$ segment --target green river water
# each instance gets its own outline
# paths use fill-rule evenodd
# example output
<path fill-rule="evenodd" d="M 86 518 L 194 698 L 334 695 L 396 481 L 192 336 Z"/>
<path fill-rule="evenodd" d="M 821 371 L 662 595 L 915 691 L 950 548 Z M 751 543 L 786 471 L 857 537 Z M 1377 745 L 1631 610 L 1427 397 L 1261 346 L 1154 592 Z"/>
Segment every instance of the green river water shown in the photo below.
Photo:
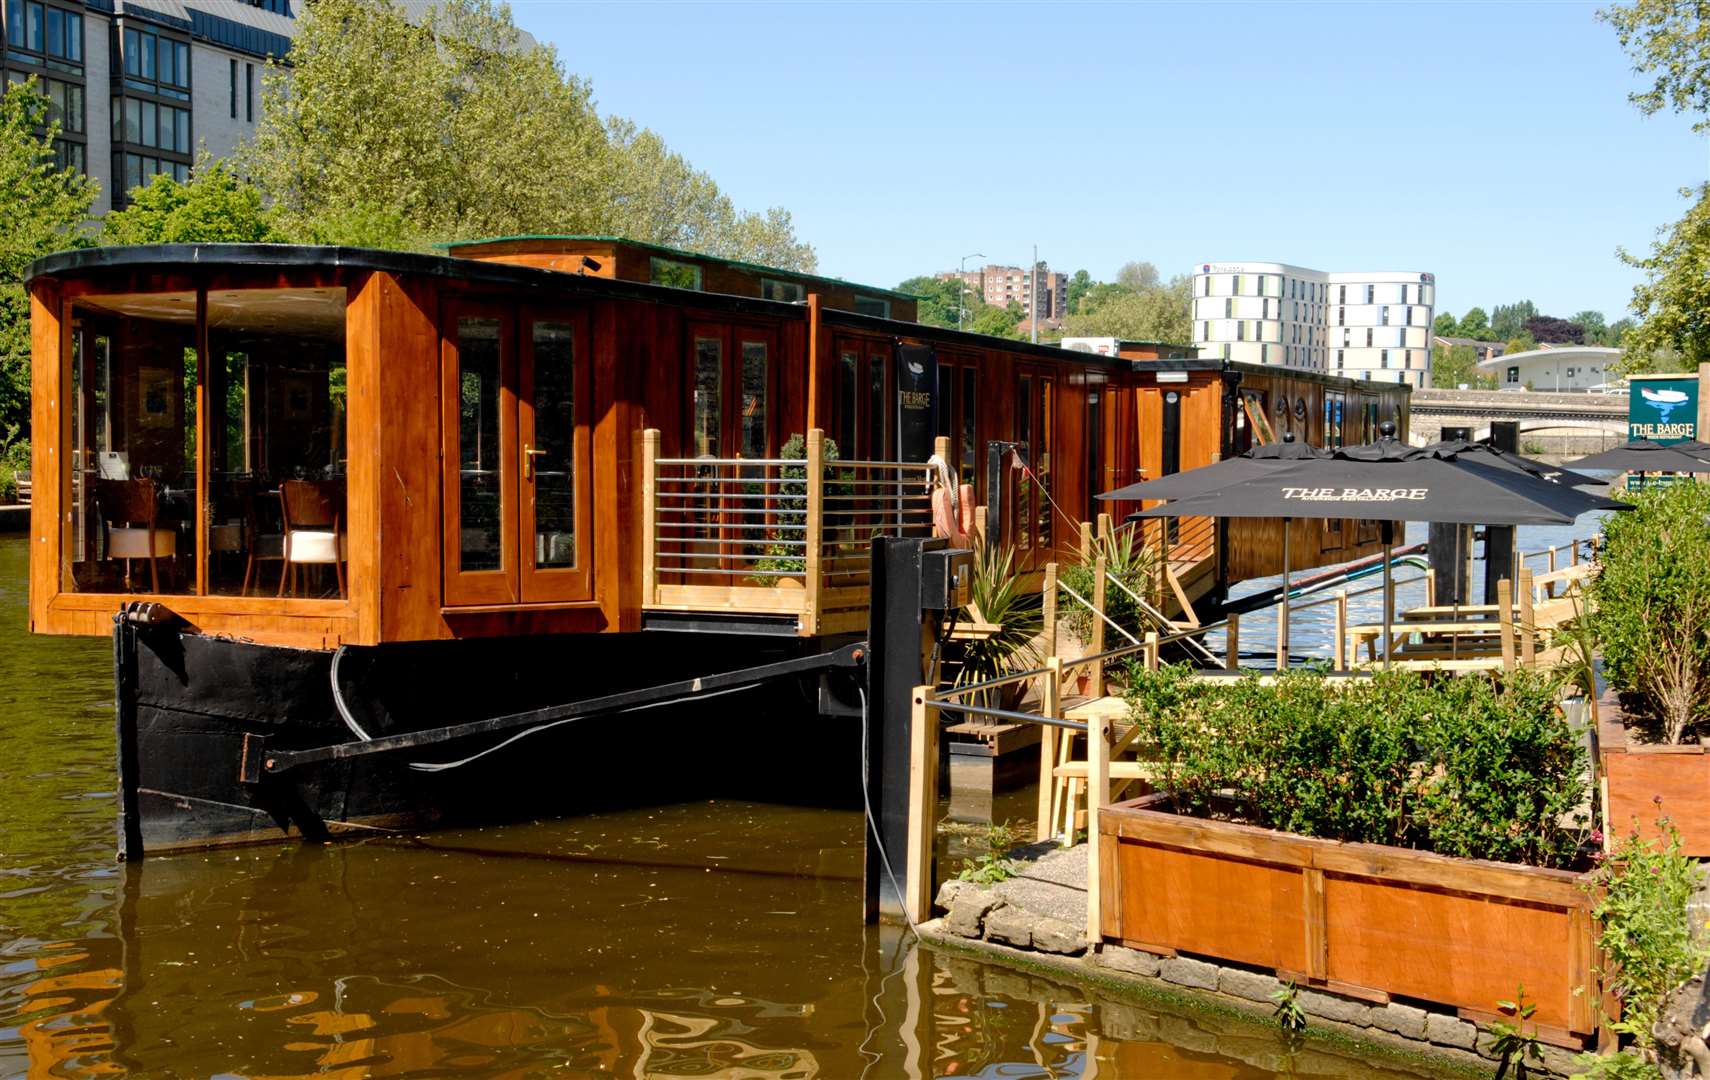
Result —
<path fill-rule="evenodd" d="M 1290 1046 L 1271 1027 L 1166 1000 L 1131 999 L 911 944 L 905 934 L 860 924 L 861 813 L 727 802 L 671 804 L 579 818 L 328 845 L 272 845 L 115 864 L 110 645 L 102 640 L 34 638 L 25 631 L 25 539 L 0 535 L 0 1077 L 878 1077 L 1131 1077 L 1410 1076 L 1410 1070 L 1316 1041 Z"/>

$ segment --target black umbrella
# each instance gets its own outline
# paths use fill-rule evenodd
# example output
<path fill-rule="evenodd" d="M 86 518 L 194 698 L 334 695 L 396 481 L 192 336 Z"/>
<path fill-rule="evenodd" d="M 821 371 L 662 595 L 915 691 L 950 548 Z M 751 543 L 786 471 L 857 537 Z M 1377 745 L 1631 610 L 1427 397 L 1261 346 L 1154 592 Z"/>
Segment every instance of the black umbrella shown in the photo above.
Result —
<path fill-rule="evenodd" d="M 1647 440 L 1634 440 L 1620 446 L 1570 462 L 1574 469 L 1643 472 L 1710 472 L 1710 444 L 1691 440 L 1668 444 Z"/>
<path fill-rule="evenodd" d="M 1359 518 L 1384 522 L 1386 662 L 1392 586 L 1389 551 L 1395 520 L 1496 524 L 1567 524 L 1588 510 L 1618 508 L 1625 505 L 1536 477 L 1518 468 L 1493 466 L 1484 453 L 1434 451 L 1384 439 L 1377 443 L 1335 451 L 1331 457 L 1302 460 L 1258 478 L 1247 480 L 1139 513 L 1141 518 L 1198 515 L 1228 518 L 1283 518 L 1287 518 Z"/>
<path fill-rule="evenodd" d="M 1515 469 L 1543 479 L 1576 487 L 1603 486 L 1607 481 L 1592 477 L 1522 455 L 1501 450 L 1488 443 L 1459 440 L 1447 440 L 1420 448 L 1437 456 L 1473 454 L 1473 460 L 1499 468 Z"/>
<path fill-rule="evenodd" d="M 1327 456 L 1329 452 L 1306 444 L 1287 441 L 1256 446 L 1242 454 L 1181 472 L 1124 486 L 1098 496 L 1100 500 L 1123 501 L 1174 499 L 1201 494 L 1242 481 L 1258 478 L 1298 461 Z"/>

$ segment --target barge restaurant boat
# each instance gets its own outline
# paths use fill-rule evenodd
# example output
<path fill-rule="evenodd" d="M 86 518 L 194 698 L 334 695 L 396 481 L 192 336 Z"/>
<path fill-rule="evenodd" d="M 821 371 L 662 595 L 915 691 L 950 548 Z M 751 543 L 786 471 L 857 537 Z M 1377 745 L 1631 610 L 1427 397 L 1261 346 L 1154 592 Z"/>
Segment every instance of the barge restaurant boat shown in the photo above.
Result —
<path fill-rule="evenodd" d="M 752 737 L 754 707 L 674 737 L 656 712 L 567 727 L 535 742 L 582 738 L 573 751 L 507 750 L 460 772 L 396 754 L 328 760 L 258 781 L 252 749 L 299 750 L 386 737 L 837 650 L 866 633 L 871 536 L 931 534 L 935 449 L 1030 575 L 1077 550 L 1081 522 L 1097 519 L 1097 492 L 1202 464 L 1288 433 L 1316 445 L 1369 441 L 1385 419 L 1407 431 L 1408 389 L 1212 359 L 1104 356 L 918 325 L 909 295 L 610 238 L 520 237 L 453 245 L 443 255 L 272 245 L 177 245 L 76 250 L 43 258 L 30 267 L 34 470 L 29 620 L 34 633 L 116 636 L 123 853 L 370 826 L 407 826 L 510 806 L 519 796 L 518 769 L 575 766 L 578 786 L 603 780 L 611 763 L 676 742 L 704 767 L 712 743 L 740 744 L 737 761 L 800 760 L 821 740 L 851 750 L 847 724 L 815 723 L 815 696 L 790 694 L 777 739 Z M 1213 605 L 1231 581 L 1277 572 L 1280 522 L 1148 523 L 1147 543 L 1168 546 L 1174 596 Z M 1372 522 L 1294 523 L 1297 570 L 1376 552 Z M 472 757 L 502 740 L 469 736 L 448 749 Z"/>

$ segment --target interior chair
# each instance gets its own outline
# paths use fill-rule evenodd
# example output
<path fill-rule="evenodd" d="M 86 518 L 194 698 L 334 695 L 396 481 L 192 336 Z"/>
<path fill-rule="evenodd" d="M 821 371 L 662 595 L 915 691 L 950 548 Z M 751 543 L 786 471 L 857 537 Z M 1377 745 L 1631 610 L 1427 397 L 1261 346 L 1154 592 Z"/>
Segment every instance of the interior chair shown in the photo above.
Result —
<path fill-rule="evenodd" d="M 261 588 L 262 576 L 260 564 L 267 561 L 281 562 L 284 557 L 284 537 L 279 521 L 278 503 L 270 491 L 265 498 L 253 482 L 242 493 L 244 514 L 243 529 L 243 549 L 246 554 L 245 571 L 240 593 L 247 597 L 252 587 Z"/>
<path fill-rule="evenodd" d="M 151 592 L 160 592 L 158 559 L 172 559 L 176 554 L 176 534 L 174 530 L 157 528 L 157 488 L 152 479 L 97 479 L 96 484 L 97 510 L 105 531 L 105 559 L 125 559 L 124 588 L 130 590 L 132 560 L 148 559 Z"/>
<path fill-rule="evenodd" d="M 280 494 L 283 562 L 278 596 L 284 597 L 288 582 L 294 595 L 297 591 L 298 568 L 307 565 L 333 565 L 340 598 L 345 597 L 346 587 L 343 565 L 346 547 L 341 518 L 343 486 L 337 482 L 292 480 L 281 483 Z"/>

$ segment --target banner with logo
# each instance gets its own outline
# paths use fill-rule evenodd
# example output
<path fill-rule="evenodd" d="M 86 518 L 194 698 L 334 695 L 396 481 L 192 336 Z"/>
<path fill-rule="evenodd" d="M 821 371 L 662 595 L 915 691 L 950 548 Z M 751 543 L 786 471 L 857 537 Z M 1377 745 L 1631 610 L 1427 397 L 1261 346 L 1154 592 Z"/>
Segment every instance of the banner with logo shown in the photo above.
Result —
<path fill-rule="evenodd" d="M 1699 386 L 1695 376 L 1666 379 L 1633 379 L 1630 384 L 1628 440 L 1646 440 L 1667 444 L 1677 443 L 1697 438 L 1696 425 L 1698 410 Z"/>

